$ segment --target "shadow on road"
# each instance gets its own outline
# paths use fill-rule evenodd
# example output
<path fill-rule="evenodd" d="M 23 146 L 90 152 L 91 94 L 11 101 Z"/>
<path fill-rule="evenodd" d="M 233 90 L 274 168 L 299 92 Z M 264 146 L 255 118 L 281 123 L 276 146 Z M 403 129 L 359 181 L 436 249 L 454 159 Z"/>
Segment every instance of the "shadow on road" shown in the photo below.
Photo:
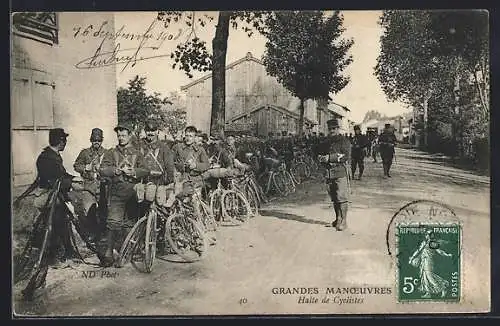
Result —
<path fill-rule="evenodd" d="M 312 224 L 325 225 L 330 225 L 330 223 L 325 222 L 307 218 L 303 216 L 287 213 L 282 212 L 277 210 L 261 210 L 259 215 L 273 217 L 280 219 L 292 220 L 304 223 Z"/>

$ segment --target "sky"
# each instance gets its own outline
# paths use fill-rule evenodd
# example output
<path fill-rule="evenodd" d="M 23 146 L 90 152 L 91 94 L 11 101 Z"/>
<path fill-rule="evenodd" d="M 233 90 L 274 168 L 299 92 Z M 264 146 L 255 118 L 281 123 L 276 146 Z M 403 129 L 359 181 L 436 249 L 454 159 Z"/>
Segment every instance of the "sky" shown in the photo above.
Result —
<path fill-rule="evenodd" d="M 351 119 L 360 123 L 368 110 L 376 110 L 388 116 L 393 116 L 409 111 L 403 104 L 388 102 L 374 73 L 374 69 L 380 49 L 379 41 L 383 31 L 377 23 L 381 11 L 343 11 L 345 32 L 344 37 L 354 39 L 354 45 L 349 49 L 354 61 L 345 69 L 344 74 L 350 76 L 351 81 L 345 88 L 333 96 L 334 102 L 346 106 L 351 109 Z M 146 88 L 151 92 L 158 92 L 165 96 L 174 91 L 181 93 L 180 87 L 188 84 L 207 73 L 195 72 L 190 79 L 184 72 L 171 67 L 173 62 L 169 55 L 173 50 L 189 36 L 189 31 L 184 24 L 172 24 L 166 30 L 161 22 L 155 22 L 149 30 L 152 37 L 146 42 L 145 47 L 158 47 L 158 49 L 142 49 L 142 55 L 166 55 L 137 62 L 135 66 L 129 66 L 122 70 L 123 66 L 117 66 L 117 76 L 118 86 L 126 86 L 127 82 L 136 75 L 147 77 L 146 82 Z M 250 39 L 243 31 L 230 29 L 226 62 L 228 64 L 245 56 L 247 52 L 251 52 L 253 56 L 259 58 L 264 54 L 266 39 L 256 32 Z M 115 14 L 115 30 L 122 29 L 123 33 L 139 34 L 144 33 L 156 18 L 157 12 L 121 12 Z M 196 36 L 207 42 L 207 47 L 211 49 L 211 41 L 215 33 L 215 21 L 204 28 L 196 28 Z M 138 47 L 140 40 L 119 38 L 121 49 Z M 196 15 L 208 14 L 216 17 L 217 12 L 197 12 Z M 162 43 L 162 37 L 166 37 Z"/>

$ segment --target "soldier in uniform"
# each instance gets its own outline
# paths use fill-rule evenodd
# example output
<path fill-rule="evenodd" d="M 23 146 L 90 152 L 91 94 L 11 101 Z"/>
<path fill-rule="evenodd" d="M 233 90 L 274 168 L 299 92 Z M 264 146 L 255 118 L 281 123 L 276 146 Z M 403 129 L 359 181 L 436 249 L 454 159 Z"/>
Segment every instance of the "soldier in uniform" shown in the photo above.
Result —
<path fill-rule="evenodd" d="M 351 164 L 351 169 L 352 179 L 355 179 L 355 173 L 358 166 L 359 166 L 359 176 L 358 180 L 361 180 L 364 170 L 364 161 L 369 143 L 367 136 L 361 134 L 361 129 L 359 125 L 354 126 L 355 133 L 351 141 L 352 145 L 351 158 L 352 159 Z"/>
<path fill-rule="evenodd" d="M 343 136 L 339 133 L 339 124 L 337 119 L 332 119 L 327 121 L 329 133 L 329 147 L 327 153 L 318 157 L 319 162 L 326 165 L 326 173 L 325 177 L 330 197 L 333 203 L 336 219 L 332 224 L 339 232 L 347 228 L 347 217 L 349 194 L 348 172 L 346 164 L 350 161 L 351 149 L 351 144 L 347 137 Z"/>
<path fill-rule="evenodd" d="M 160 140 L 159 135 L 158 124 L 152 120 L 146 122 L 144 129 L 146 137 L 139 141 L 139 150 L 144 158 L 144 165 L 150 172 L 149 176 L 143 179 L 143 182 L 147 183 L 151 182 L 158 186 L 159 185 L 168 185 L 174 183 L 174 178 L 175 170 L 173 153 L 167 143 Z M 157 244 L 157 249 L 159 254 L 164 254 L 165 244 L 162 237 L 164 233 L 164 223 L 160 227 L 159 237 Z M 149 208 L 150 204 L 149 202 L 144 201 L 139 204 L 139 216 L 143 216 Z"/>
<path fill-rule="evenodd" d="M 173 148 L 174 160 L 174 164 L 177 171 L 181 173 L 181 177 L 183 180 L 187 179 L 191 181 L 197 194 L 201 197 L 202 189 L 204 184 L 203 181 L 202 173 L 209 169 L 209 159 L 205 149 L 201 146 L 195 144 L 195 141 L 197 130 L 194 126 L 189 126 L 185 128 L 184 141 L 175 145 Z M 194 208 L 197 210 L 199 209 L 195 204 Z M 195 212 L 199 215 L 199 210 Z"/>
<path fill-rule="evenodd" d="M 144 158 L 140 151 L 130 143 L 133 130 L 128 124 L 120 124 L 114 129 L 117 134 L 118 144 L 115 148 L 108 150 L 105 154 L 100 168 L 100 172 L 102 176 L 110 179 L 109 204 L 108 215 L 106 225 L 107 232 L 106 241 L 106 250 L 104 257 L 100 257 L 103 267 L 109 267 L 114 263 L 113 250 L 118 244 L 118 239 L 122 236 L 122 232 L 132 228 L 138 216 L 137 201 L 134 185 L 151 173 L 144 164 Z"/>
<path fill-rule="evenodd" d="M 383 163 L 384 177 L 391 177 L 390 170 L 394 156 L 395 152 L 395 148 L 394 148 L 396 141 L 396 137 L 393 130 L 392 126 L 389 124 L 385 124 L 385 128 L 379 136 L 378 140 L 380 148 L 380 153 Z"/>
<path fill-rule="evenodd" d="M 140 140 L 138 146 L 141 153 L 144 158 L 144 163 L 147 169 L 151 171 L 149 175 L 144 180 L 144 182 L 151 182 L 157 185 L 166 185 L 174 182 L 174 160 L 173 153 L 167 144 L 159 139 L 159 135 L 158 124 L 154 121 L 150 120 L 145 125 L 144 130 L 146 134 L 146 137 Z"/>
<path fill-rule="evenodd" d="M 64 167 L 62 158 L 60 154 L 66 147 L 68 134 L 61 128 L 56 128 L 49 131 L 49 146 L 45 147 L 36 160 L 36 165 L 38 176 L 33 185 L 20 197 L 26 197 L 34 188 L 34 195 L 38 198 L 42 198 L 41 202 L 45 203 L 51 190 L 54 188 L 57 180 L 61 180 L 60 191 L 64 198 L 68 201 L 68 193 L 71 189 L 72 181 L 74 176 L 67 173 Z M 63 207 L 64 203 L 58 201 L 56 205 L 52 226 L 53 230 L 50 241 L 49 248 L 49 265 L 57 264 L 62 262 L 68 258 L 76 257 L 76 254 L 71 243 L 70 234 L 66 231 L 70 230 L 69 221 L 65 218 Z M 34 285 L 23 290 L 23 295 L 25 299 L 31 300 L 36 289 Z M 45 280 L 48 270 L 48 266 L 42 266 L 42 279 Z M 35 206 L 42 212 L 45 205 Z"/>
<path fill-rule="evenodd" d="M 98 221 L 86 221 L 89 223 L 95 222 L 99 225 L 98 236 L 105 229 L 105 218 L 107 211 L 106 185 L 101 178 L 99 172 L 101 163 L 103 159 L 106 150 L 102 147 L 103 137 L 103 131 L 98 128 L 92 129 L 90 138 L 91 146 L 82 150 L 77 157 L 73 166 L 76 172 L 80 173 L 84 183 L 84 189 L 89 192 L 80 192 L 78 201 L 82 202 L 84 217 L 92 218 L 98 216 L 90 216 L 92 212 L 91 208 L 95 206 L 95 198 L 99 198 L 99 208 Z"/>

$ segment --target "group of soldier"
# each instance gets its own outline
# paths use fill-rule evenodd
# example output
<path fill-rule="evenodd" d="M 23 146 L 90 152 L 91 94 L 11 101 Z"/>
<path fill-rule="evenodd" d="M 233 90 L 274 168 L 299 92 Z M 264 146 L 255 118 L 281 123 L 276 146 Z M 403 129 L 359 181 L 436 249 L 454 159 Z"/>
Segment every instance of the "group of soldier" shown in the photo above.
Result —
<path fill-rule="evenodd" d="M 159 139 L 159 128 L 155 121 L 146 121 L 144 129 L 145 137 L 141 139 L 135 138 L 133 126 L 123 122 L 114 128 L 117 138 L 117 145 L 110 149 L 103 148 L 103 131 L 98 128 L 92 129 L 90 137 L 91 145 L 80 152 L 73 166 L 81 177 L 71 175 L 65 170 L 60 152 L 65 149 L 69 134 L 61 128 L 51 129 L 49 133 L 49 146 L 45 147 L 37 159 L 36 164 L 38 175 L 34 185 L 37 194 L 50 192 L 57 180 L 61 182 L 60 190 L 67 202 L 81 202 L 80 208 L 84 216 L 97 215 L 98 234 L 103 243 L 97 253 L 102 267 L 110 267 L 115 263 L 114 251 L 120 247 L 125 234 L 132 228 L 138 217 L 145 213 L 148 208 L 147 203 L 137 201 L 135 184 L 152 182 L 157 185 L 167 185 L 189 179 L 195 186 L 195 190 L 199 192 L 204 185 L 203 172 L 209 169 L 211 160 L 216 161 L 221 167 L 245 169 L 251 164 L 247 156 L 238 154 L 234 137 L 203 137 L 193 125 L 185 128 L 182 142 L 169 142 Z M 371 143 L 366 135 L 362 135 L 359 126 L 355 126 L 355 135 L 350 139 L 340 134 L 338 120 L 332 119 L 327 122 L 329 134 L 317 147 L 307 139 L 302 142 L 302 146 L 309 146 L 313 157 L 325 167 L 327 190 L 333 204 L 336 218 L 332 224 L 338 231 L 346 229 L 350 181 L 359 167 L 359 180 L 364 172 L 364 160 Z M 377 137 L 383 164 L 385 177 L 390 177 L 390 170 L 394 153 L 395 137 L 390 125 L 386 125 L 384 132 Z M 60 228 L 56 224 L 52 246 L 54 260 L 65 260 L 70 254 L 67 236 L 56 231 Z M 265 146 L 257 151 L 271 166 L 279 162 L 278 153 L 272 146 Z M 74 198 L 75 192 L 70 191 L 79 178 L 86 192 L 81 192 L 81 198 Z M 94 214 L 89 214 L 90 209 L 100 209 Z M 348 170 L 347 163 L 351 162 L 351 176 Z M 61 223 L 66 223 L 64 218 L 55 218 Z"/>
<path fill-rule="evenodd" d="M 99 220 L 95 222 L 103 236 L 104 246 L 98 253 L 101 265 L 105 267 L 112 266 L 115 259 L 113 252 L 121 245 L 120 241 L 134 224 L 138 216 L 146 212 L 148 203 L 137 201 L 135 185 L 139 183 L 153 183 L 157 185 L 166 185 L 174 183 L 177 179 L 189 177 L 191 181 L 201 183 L 201 175 L 209 166 L 208 157 L 203 147 L 195 143 L 197 131 L 195 127 L 190 126 L 185 129 L 183 142 L 172 145 L 159 139 L 158 125 L 154 120 L 145 123 L 145 138 L 136 139 L 131 125 L 124 123 L 115 127 L 118 145 L 110 149 L 103 148 L 103 131 L 97 127 L 92 130 L 90 138 L 91 146 L 81 151 L 74 163 L 74 169 L 82 176 L 79 178 L 66 172 L 60 152 L 64 150 L 69 134 L 60 128 L 51 129 L 49 133 L 49 144 L 37 158 L 36 165 L 38 174 L 35 192 L 39 193 L 51 191 L 57 179 L 61 181 L 60 191 L 66 197 L 68 202 L 79 203 L 84 216 L 90 216 L 89 212 L 91 208 L 99 207 Z M 75 180 L 81 183 L 85 192 L 70 192 L 71 187 L 75 187 Z M 69 258 L 63 250 L 54 253 L 60 261 Z M 67 247 L 66 243 L 53 239 L 58 247 Z"/>

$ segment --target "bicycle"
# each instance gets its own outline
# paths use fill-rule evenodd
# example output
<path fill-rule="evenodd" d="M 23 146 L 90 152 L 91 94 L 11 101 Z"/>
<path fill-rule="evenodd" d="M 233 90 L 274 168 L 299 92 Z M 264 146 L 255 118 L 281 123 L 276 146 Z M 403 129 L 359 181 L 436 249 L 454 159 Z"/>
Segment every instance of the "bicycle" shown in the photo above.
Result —
<path fill-rule="evenodd" d="M 33 224 L 32 232 L 22 252 L 19 263 L 15 265 L 14 276 L 14 284 L 27 280 L 27 283 L 22 292 L 26 298 L 30 298 L 35 290 L 41 287 L 45 284 L 45 279 L 48 271 L 50 256 L 49 248 L 53 230 L 53 221 L 57 204 L 62 208 L 61 215 L 69 221 L 68 228 L 64 231 L 69 232 L 70 245 L 77 258 L 88 264 L 79 252 L 73 232 L 74 228 L 89 250 L 97 254 L 97 249 L 94 244 L 90 242 L 83 232 L 79 222 L 75 215 L 71 207 L 60 192 L 61 180 L 57 180 L 52 188 L 43 208 L 37 216 Z"/>
<path fill-rule="evenodd" d="M 274 167 L 267 171 L 261 174 L 258 178 L 259 184 L 264 185 L 263 188 L 264 193 L 267 197 L 274 189 L 279 195 L 285 196 L 290 193 L 295 192 L 295 185 L 290 174 L 286 169 L 286 165 L 282 162 L 276 167 Z"/>

